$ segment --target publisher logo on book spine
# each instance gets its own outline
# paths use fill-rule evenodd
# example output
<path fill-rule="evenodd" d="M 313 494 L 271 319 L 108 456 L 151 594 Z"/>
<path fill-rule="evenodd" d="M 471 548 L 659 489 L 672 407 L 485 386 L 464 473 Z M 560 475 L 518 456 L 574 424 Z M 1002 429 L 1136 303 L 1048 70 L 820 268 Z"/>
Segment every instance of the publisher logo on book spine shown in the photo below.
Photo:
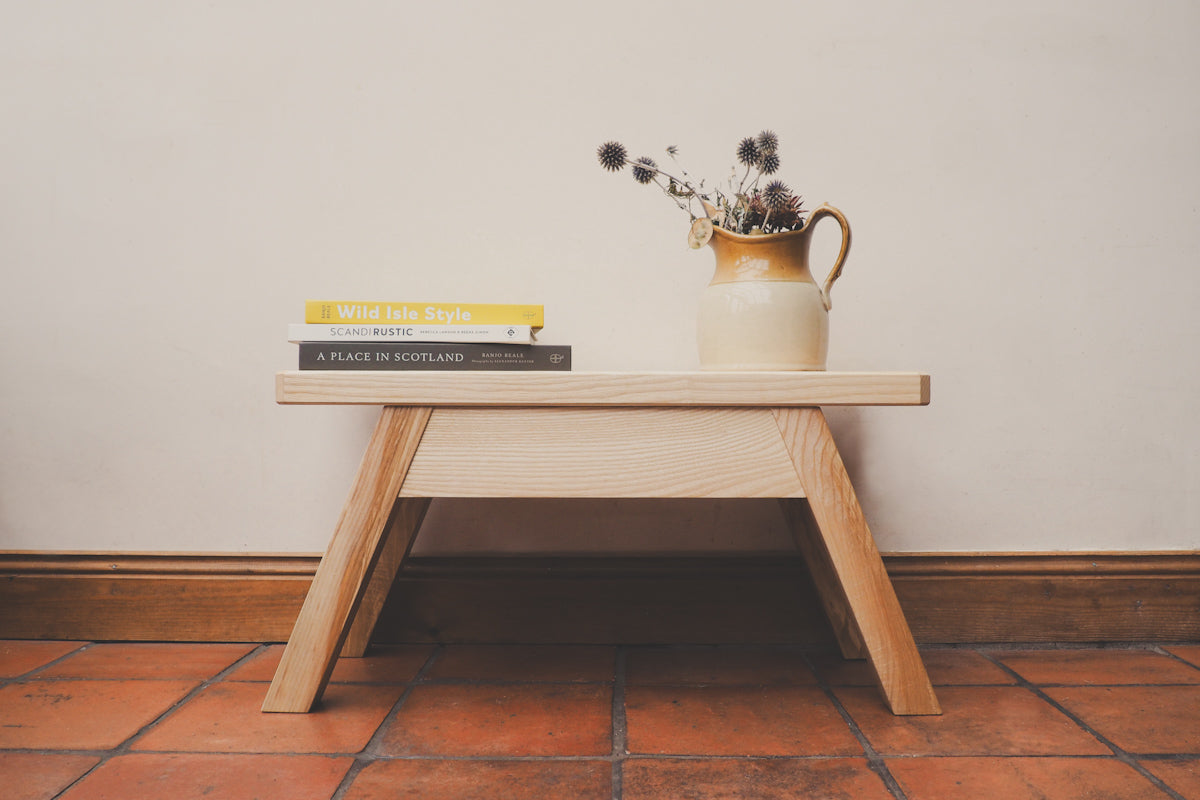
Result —
<path fill-rule="evenodd" d="M 510 339 L 516 337 L 517 332 L 514 328 L 510 327 L 504 331 L 504 335 Z"/>

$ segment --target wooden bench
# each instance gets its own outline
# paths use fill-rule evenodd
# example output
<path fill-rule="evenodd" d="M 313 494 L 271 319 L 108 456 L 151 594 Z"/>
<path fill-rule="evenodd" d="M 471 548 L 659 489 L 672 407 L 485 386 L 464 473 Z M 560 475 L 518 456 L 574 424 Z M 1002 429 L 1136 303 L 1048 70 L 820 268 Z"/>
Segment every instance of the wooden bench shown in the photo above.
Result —
<path fill-rule="evenodd" d="M 394 578 L 415 537 L 432 497 L 604 497 L 779 498 L 798 547 L 806 559 L 844 657 L 869 659 L 885 700 L 895 715 L 941 714 L 938 702 L 820 407 L 844 405 L 923 405 L 929 402 L 929 376 L 914 373 L 760 372 L 619 373 L 579 372 L 288 371 L 277 374 L 277 401 L 283 404 L 370 404 L 383 408 L 328 548 L 321 561 L 263 705 L 269 712 L 307 712 L 320 699 L 338 656 L 362 656 Z"/>

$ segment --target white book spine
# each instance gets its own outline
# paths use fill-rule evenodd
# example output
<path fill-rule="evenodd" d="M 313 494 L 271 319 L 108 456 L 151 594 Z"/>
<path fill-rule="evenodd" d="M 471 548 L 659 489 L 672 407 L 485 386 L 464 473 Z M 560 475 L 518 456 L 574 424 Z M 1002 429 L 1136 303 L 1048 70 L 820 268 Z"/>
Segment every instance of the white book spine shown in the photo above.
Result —
<path fill-rule="evenodd" d="M 531 325 L 404 325 L 342 323 L 338 324 L 316 324 L 294 323 L 288 325 L 288 341 L 293 342 L 428 342 L 503 343 L 528 344 L 533 341 Z"/>

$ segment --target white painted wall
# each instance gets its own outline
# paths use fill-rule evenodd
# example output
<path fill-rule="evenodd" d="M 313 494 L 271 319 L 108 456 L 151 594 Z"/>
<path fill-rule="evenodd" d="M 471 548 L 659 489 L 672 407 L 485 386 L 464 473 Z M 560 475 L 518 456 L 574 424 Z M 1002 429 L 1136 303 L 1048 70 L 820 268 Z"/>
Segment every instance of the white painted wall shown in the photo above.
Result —
<path fill-rule="evenodd" d="M 272 373 L 296 364 L 284 332 L 307 298 L 543 302 L 546 343 L 573 343 L 577 370 L 694 369 L 693 317 L 713 256 L 685 248 L 686 218 L 665 198 L 595 164 L 594 147 L 613 137 L 650 156 L 676 144 L 693 174 L 724 177 L 737 139 L 769 126 L 782 136 L 783 176 L 814 205 L 830 200 L 849 216 L 856 240 L 834 304 L 830 368 L 925 370 L 935 376 L 929 408 L 835 410 L 829 414 L 881 547 L 887 551 L 1143 550 L 1199 548 L 1200 328 L 1200 7 L 1194 2 L 1015 0 L 1008 2 L 711 3 L 392 2 L 64 0 L 0 5 L 0 451 L 0 549 L 316 552 L 323 549 L 373 421 L 372 409 L 275 406 Z M 769 549 L 788 547 L 773 503 L 469 503 L 433 507 L 419 551 Z M 817 244 L 819 264 L 837 239 L 830 229 Z"/>

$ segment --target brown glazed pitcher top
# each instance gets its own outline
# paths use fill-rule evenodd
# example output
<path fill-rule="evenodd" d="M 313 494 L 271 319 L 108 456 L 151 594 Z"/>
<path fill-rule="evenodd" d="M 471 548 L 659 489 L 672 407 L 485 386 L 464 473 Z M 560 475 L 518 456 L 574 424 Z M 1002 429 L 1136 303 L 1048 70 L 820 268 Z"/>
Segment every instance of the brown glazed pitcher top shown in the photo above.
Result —
<path fill-rule="evenodd" d="M 752 235 L 738 234 L 715 226 L 709 244 L 715 254 L 716 266 L 711 283 L 724 283 L 751 280 L 796 281 L 814 282 L 808 266 L 808 260 L 811 238 L 811 222 L 800 229 L 781 233 Z"/>
<path fill-rule="evenodd" d="M 827 310 L 831 307 L 829 293 L 834 282 L 840 275 L 850 247 L 850 228 L 843 214 L 834 207 L 824 204 L 812 212 L 802 229 L 779 233 L 751 235 L 735 233 L 715 226 L 708 244 L 714 250 L 716 261 L 715 272 L 710 284 L 728 283 L 752 280 L 814 282 L 808 263 L 812 232 L 817 221 L 826 215 L 835 218 L 842 228 L 842 243 L 836 262 L 821 288 L 822 297 Z"/>

